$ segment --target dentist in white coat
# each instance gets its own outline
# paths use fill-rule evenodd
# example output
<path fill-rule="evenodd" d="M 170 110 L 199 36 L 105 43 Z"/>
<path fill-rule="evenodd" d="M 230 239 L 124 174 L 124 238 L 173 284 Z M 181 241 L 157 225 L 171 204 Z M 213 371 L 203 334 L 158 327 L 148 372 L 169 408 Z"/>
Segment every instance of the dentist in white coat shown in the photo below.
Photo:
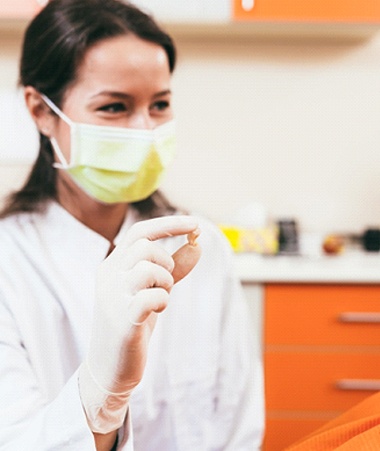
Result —
<path fill-rule="evenodd" d="M 24 451 L 81 450 L 194 451 L 258 451 L 262 440 L 264 419 L 261 357 L 254 353 L 247 306 L 232 270 L 230 249 L 215 226 L 205 219 L 187 215 L 172 206 L 157 189 L 174 155 L 175 138 L 170 83 L 175 64 L 175 47 L 170 37 L 149 17 L 129 4 L 116 0 L 52 0 L 34 19 L 26 30 L 21 59 L 20 82 L 24 89 L 26 103 L 40 134 L 40 153 L 23 187 L 9 197 L 0 219 L 0 450 Z M 187 234 L 192 242 L 176 254 L 177 249 L 187 242 Z"/>

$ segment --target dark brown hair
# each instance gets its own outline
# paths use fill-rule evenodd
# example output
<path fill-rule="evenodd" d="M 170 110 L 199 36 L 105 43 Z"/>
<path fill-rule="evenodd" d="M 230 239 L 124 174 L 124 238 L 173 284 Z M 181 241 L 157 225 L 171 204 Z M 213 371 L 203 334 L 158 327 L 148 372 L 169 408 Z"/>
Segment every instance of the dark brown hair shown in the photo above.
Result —
<path fill-rule="evenodd" d="M 89 48 L 101 40 L 131 33 L 142 39 L 155 43 L 163 48 L 167 54 L 170 71 L 173 72 L 176 60 L 176 49 L 170 36 L 163 31 L 151 17 L 129 3 L 120 0 L 51 0 L 47 5 L 30 23 L 25 33 L 20 64 L 20 85 L 33 87 L 50 98 L 59 108 L 62 104 L 65 93 L 70 85 L 75 82 L 78 68 Z M 40 144 L 38 156 L 23 187 L 9 196 L 0 217 L 20 212 L 41 210 L 49 199 L 56 199 L 56 170 L 53 166 L 53 150 L 49 139 L 40 133 Z M 151 217 L 175 210 L 160 192 L 156 192 L 145 200 L 133 204 L 143 217 Z"/>

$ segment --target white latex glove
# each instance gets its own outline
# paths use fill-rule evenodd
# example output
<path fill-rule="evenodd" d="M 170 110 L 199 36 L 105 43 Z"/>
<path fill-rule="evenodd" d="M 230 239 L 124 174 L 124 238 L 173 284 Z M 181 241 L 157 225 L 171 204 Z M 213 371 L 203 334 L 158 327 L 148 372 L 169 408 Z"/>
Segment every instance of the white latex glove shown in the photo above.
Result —
<path fill-rule="evenodd" d="M 175 282 L 173 275 L 177 280 L 192 269 L 198 260 L 200 252 L 191 242 L 183 247 L 173 256 L 167 253 L 155 240 L 165 237 L 193 233 L 197 234 L 197 222 L 189 216 L 169 216 L 140 222 L 133 225 L 113 251 L 100 266 L 97 276 L 96 300 L 92 335 L 87 359 L 81 365 L 79 371 L 79 387 L 82 402 L 91 431 L 104 434 L 117 429 L 123 424 L 128 407 L 128 402 L 131 392 L 141 380 L 145 366 L 149 341 L 154 328 L 158 313 L 164 310 L 168 304 L 170 290 Z"/>

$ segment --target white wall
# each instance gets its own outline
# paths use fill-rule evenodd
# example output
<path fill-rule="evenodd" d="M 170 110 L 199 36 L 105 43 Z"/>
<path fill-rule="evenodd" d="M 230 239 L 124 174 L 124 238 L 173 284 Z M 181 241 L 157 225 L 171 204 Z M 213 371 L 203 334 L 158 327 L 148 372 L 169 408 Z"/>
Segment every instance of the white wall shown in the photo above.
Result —
<path fill-rule="evenodd" d="M 173 80 L 180 149 L 179 154 L 164 185 L 165 192 L 176 202 L 206 214 L 217 222 L 223 220 L 237 209 L 253 201 L 262 203 L 274 218 L 295 216 L 304 230 L 321 231 L 360 231 L 367 226 L 380 224 L 380 33 L 361 41 L 261 40 L 243 40 L 178 38 L 179 64 Z M 13 88 L 16 79 L 19 38 L 17 34 L 10 38 L 0 37 L 0 91 Z M 0 193 L 17 182 L 9 164 L 0 168 Z M 9 163 L 9 151 L 5 152 L 0 148 L 0 162 Z"/>

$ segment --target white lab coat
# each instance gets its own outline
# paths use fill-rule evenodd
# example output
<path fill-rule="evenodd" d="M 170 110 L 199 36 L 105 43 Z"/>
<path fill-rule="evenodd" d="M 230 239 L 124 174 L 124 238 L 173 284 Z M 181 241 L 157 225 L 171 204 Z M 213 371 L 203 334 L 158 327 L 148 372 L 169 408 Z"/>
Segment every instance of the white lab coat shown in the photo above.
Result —
<path fill-rule="evenodd" d="M 96 268 L 108 252 L 109 242 L 82 224 L 56 203 L 51 202 L 45 214 L 22 214 L 0 221 L 0 450 L 24 451 L 95 450 L 94 442 L 81 405 L 77 380 L 77 369 L 85 355 L 89 340 L 94 298 L 94 281 Z M 128 425 L 120 432 L 118 449 L 142 451 L 249 451 L 259 449 L 264 426 L 264 403 L 261 358 L 253 353 L 249 317 L 240 286 L 232 275 L 230 250 L 215 226 L 200 219 L 202 258 L 192 273 L 173 288 L 169 306 L 160 316 L 150 344 L 148 362 L 143 379 L 132 395 Z M 184 237 L 161 240 L 162 245 L 172 252 L 185 241 Z M 120 234 L 136 219 L 130 212 Z"/>

